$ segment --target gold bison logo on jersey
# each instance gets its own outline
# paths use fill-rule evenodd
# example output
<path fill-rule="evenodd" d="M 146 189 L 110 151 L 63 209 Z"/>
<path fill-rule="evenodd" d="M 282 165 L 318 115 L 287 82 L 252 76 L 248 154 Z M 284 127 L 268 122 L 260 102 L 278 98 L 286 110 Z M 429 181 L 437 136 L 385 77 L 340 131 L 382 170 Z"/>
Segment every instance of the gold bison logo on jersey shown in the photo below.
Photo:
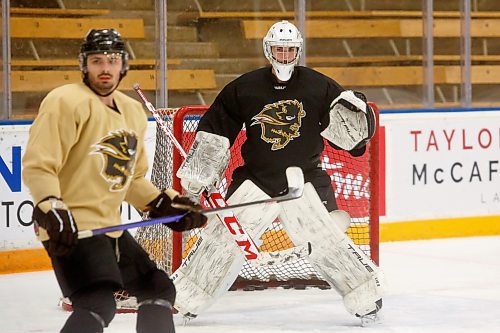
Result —
<path fill-rule="evenodd" d="M 137 144 L 137 138 L 135 134 L 123 130 L 119 130 L 109 134 L 100 140 L 101 141 L 93 146 L 94 150 L 91 154 L 99 154 L 103 160 L 103 166 L 101 172 L 102 177 L 109 183 L 111 184 L 109 189 L 114 192 L 123 190 L 133 174 L 135 164 Z"/>
<path fill-rule="evenodd" d="M 303 109 L 303 104 L 295 100 L 285 100 L 266 105 L 261 112 L 252 118 L 253 122 L 251 126 L 258 124 L 261 126 L 261 139 L 268 143 L 272 143 L 271 150 L 278 150 L 283 148 L 293 139 L 300 136 L 301 119 L 307 114 Z"/>

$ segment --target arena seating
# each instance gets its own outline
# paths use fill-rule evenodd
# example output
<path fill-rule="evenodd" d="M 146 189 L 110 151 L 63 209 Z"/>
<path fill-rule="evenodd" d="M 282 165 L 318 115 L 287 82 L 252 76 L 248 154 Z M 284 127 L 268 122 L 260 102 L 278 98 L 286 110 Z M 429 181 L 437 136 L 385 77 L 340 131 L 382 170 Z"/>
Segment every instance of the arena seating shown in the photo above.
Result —
<path fill-rule="evenodd" d="M 81 81 L 81 72 L 78 70 L 52 70 L 50 71 L 13 71 L 11 75 L 12 89 L 13 92 L 21 92 L 48 91 L 60 85 Z M 214 72 L 208 69 L 202 70 L 180 70 L 169 70 L 167 74 L 168 76 L 168 90 L 189 90 L 212 89 L 216 88 Z M 156 90 L 156 78 L 154 70 L 131 70 L 120 84 L 120 90 L 132 90 L 133 83 L 139 83 L 143 90 Z"/>
<path fill-rule="evenodd" d="M 309 5 L 307 13 L 307 65 L 335 79 L 346 87 L 361 87 L 383 107 L 398 107 L 418 103 L 421 99 L 421 86 L 423 82 L 422 29 L 422 14 L 419 7 L 407 1 L 403 4 L 388 4 L 383 1 L 366 2 L 363 9 L 351 8 L 344 3 L 319 0 Z M 20 95 L 25 94 L 30 105 L 20 104 L 16 108 L 33 110 L 48 89 L 63 83 L 80 79 L 74 52 L 86 31 L 91 27 L 114 26 L 127 38 L 132 55 L 131 70 L 121 88 L 128 91 L 134 78 L 146 89 L 154 89 L 155 48 L 154 33 L 154 2 L 135 0 L 113 6 L 90 0 L 88 8 L 76 1 L 64 0 L 66 4 L 76 8 L 54 8 L 52 4 L 43 6 L 48 0 L 35 4 L 41 8 L 15 6 L 11 8 L 11 32 L 13 44 L 12 69 L 12 94 Z M 268 64 L 262 55 L 261 39 L 271 24 L 280 19 L 294 20 L 293 1 L 276 1 L 236 3 L 228 0 L 198 0 L 196 5 L 178 0 L 171 0 L 168 8 L 169 106 L 176 106 L 201 102 L 210 103 L 221 88 L 228 82 L 244 72 Z M 436 4 L 434 14 L 434 75 L 438 102 L 456 105 L 460 84 L 460 13 L 456 6 Z M 491 96 L 488 92 L 498 83 L 500 60 L 500 12 L 485 2 L 480 4 L 485 10 L 472 11 L 472 81 L 477 95 Z"/>
<path fill-rule="evenodd" d="M 133 96 L 132 85 L 137 82 L 146 91 L 156 90 L 154 35 L 150 27 L 146 27 L 142 18 L 117 17 L 116 13 L 110 18 L 111 9 L 89 8 L 45 8 L 11 7 L 11 36 L 12 40 L 11 85 L 13 96 L 13 118 L 33 118 L 41 100 L 50 89 L 66 83 L 81 81 L 81 74 L 78 68 L 76 53 L 85 33 L 91 28 L 108 27 L 116 27 L 128 42 L 127 47 L 131 56 L 129 72 L 119 87 Z M 174 96 L 178 94 L 192 103 L 205 103 L 199 90 L 213 90 L 217 89 L 214 70 L 205 68 L 178 68 L 182 63 L 182 58 L 169 58 L 167 62 L 169 69 L 167 74 L 168 89 Z M 184 42 L 193 36 L 193 29 L 179 29 L 174 28 L 174 40 Z"/>
<path fill-rule="evenodd" d="M 330 12 L 331 16 L 338 15 L 333 19 L 321 19 L 316 17 L 326 13 L 316 13 L 306 23 L 306 34 L 314 48 L 315 43 L 341 41 L 343 50 L 350 54 L 346 56 L 309 56 L 307 60 L 309 65 L 349 87 L 370 87 L 372 93 L 383 107 L 390 107 L 392 103 L 396 107 L 405 106 L 407 98 L 418 99 L 419 95 L 413 94 L 413 98 L 409 97 L 413 88 L 424 85 L 424 75 L 421 52 L 423 32 L 423 20 L 417 17 L 420 12 L 374 13 L 359 12 L 350 19 Z M 457 98 L 461 80 L 459 37 L 461 36 L 459 16 L 459 12 L 440 12 L 434 18 L 434 63 L 434 81 L 441 102 L 458 104 Z M 471 36 L 476 46 L 472 59 L 473 63 L 471 80 L 476 92 L 492 89 L 484 85 L 496 84 L 499 56 L 489 51 L 497 52 L 492 39 L 500 37 L 500 15 L 496 12 L 479 13 L 475 12 L 471 24 Z M 240 21 L 246 39 L 259 39 L 276 20 L 252 20 L 244 19 Z M 372 47 L 373 55 L 363 53 L 371 43 L 378 44 L 379 51 Z"/>
<path fill-rule="evenodd" d="M 99 16 L 106 15 L 110 13 L 110 9 L 98 9 L 76 8 L 43 8 L 21 7 L 11 7 L 10 10 L 11 16 L 44 16 L 67 17 L 74 17 L 95 16 Z"/>

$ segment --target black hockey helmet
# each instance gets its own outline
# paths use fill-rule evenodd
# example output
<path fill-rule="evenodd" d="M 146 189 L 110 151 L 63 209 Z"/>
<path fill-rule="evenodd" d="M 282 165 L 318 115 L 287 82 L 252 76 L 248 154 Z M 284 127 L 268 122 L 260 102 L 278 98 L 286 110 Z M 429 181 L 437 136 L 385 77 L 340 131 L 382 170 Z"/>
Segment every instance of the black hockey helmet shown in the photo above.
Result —
<path fill-rule="evenodd" d="M 91 29 L 87 34 L 81 46 L 79 57 L 80 68 L 85 75 L 87 72 L 87 56 L 91 54 L 101 54 L 116 53 L 121 54 L 123 63 L 121 73 L 121 77 L 125 76 L 129 68 L 128 61 L 128 53 L 125 47 L 125 43 L 118 31 L 111 28 L 109 29 Z"/>

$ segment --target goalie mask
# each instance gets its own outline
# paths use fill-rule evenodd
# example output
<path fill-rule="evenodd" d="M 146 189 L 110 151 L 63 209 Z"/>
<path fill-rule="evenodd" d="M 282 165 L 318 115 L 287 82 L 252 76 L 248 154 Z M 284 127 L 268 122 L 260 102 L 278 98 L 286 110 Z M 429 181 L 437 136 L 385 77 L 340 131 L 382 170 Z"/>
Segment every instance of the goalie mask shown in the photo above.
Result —
<path fill-rule="evenodd" d="M 119 56 L 122 60 L 122 67 L 120 73 L 120 80 L 125 76 L 129 68 L 128 61 L 128 53 L 125 48 L 125 44 L 118 31 L 114 29 L 91 29 L 87 34 L 81 46 L 79 57 L 79 61 L 80 69 L 84 76 L 83 80 L 85 84 L 89 85 L 88 80 L 88 76 L 87 59 L 90 54 L 105 54 L 111 56 Z"/>
<path fill-rule="evenodd" d="M 302 52 L 303 40 L 299 30 L 290 22 L 284 20 L 274 24 L 269 30 L 263 41 L 263 46 L 264 54 L 271 64 L 274 70 L 276 77 L 281 81 L 285 82 L 289 80 L 293 72 L 295 65 L 297 65 Z"/>

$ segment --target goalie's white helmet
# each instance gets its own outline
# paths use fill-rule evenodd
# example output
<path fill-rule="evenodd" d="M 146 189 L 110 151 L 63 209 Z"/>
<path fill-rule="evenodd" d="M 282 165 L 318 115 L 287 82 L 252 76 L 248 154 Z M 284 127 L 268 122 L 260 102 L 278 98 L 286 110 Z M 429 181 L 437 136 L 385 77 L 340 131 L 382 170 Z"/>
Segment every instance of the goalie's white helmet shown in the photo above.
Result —
<path fill-rule="evenodd" d="M 263 39 L 263 46 L 264 54 L 271 64 L 277 77 L 281 81 L 288 81 L 292 74 L 295 66 L 298 62 L 302 52 L 303 40 L 300 32 L 295 25 L 285 20 L 283 20 L 274 24 L 269 30 L 267 34 Z M 276 55 L 280 48 L 284 55 L 294 54 L 292 58 L 286 57 L 281 59 Z M 289 52 L 289 48 L 294 48 L 294 53 Z"/>

